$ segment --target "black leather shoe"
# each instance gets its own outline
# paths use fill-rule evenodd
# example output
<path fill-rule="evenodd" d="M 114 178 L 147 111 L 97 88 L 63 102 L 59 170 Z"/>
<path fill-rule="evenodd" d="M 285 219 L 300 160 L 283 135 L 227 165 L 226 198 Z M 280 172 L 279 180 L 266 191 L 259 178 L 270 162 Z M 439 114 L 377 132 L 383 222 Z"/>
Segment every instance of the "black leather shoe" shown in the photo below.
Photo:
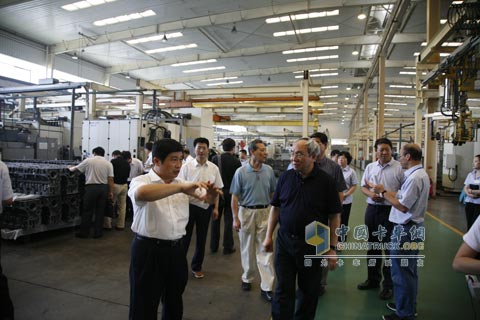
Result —
<path fill-rule="evenodd" d="M 261 290 L 261 294 L 262 298 L 268 302 L 271 302 L 273 299 L 273 295 L 272 291 L 267 291 Z"/>
<path fill-rule="evenodd" d="M 367 281 L 361 283 L 357 285 L 357 287 L 359 290 L 363 290 L 376 289 L 380 287 L 378 283 L 373 283 L 368 280 L 365 280 Z"/>
<path fill-rule="evenodd" d="M 380 299 L 384 300 L 388 300 L 392 298 L 393 296 L 393 290 L 389 288 L 385 288 L 380 292 L 379 297 Z"/>
<path fill-rule="evenodd" d="M 250 291 L 251 289 L 251 285 L 252 284 L 248 283 L 242 281 L 242 286 L 241 286 L 243 291 Z"/>
<path fill-rule="evenodd" d="M 223 253 L 224 255 L 228 255 L 233 253 L 237 251 L 236 250 L 235 248 L 225 248 L 224 250 L 223 248 Z"/>

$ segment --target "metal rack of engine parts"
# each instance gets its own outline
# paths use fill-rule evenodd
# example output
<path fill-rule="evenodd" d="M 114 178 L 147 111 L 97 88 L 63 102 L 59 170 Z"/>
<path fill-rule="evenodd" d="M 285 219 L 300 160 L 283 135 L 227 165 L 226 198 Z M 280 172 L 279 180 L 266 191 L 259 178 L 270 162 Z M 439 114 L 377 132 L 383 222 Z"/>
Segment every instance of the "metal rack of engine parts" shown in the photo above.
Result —
<path fill-rule="evenodd" d="M 9 170 L 12 186 L 15 193 L 13 206 L 5 207 L 0 217 L 1 236 L 5 239 L 15 239 L 19 237 L 36 233 L 75 226 L 80 223 L 80 215 L 82 208 L 82 198 L 84 182 L 84 175 L 77 171 L 73 172 L 67 169 L 69 165 L 76 165 L 78 162 L 56 160 L 52 161 L 32 160 L 17 160 L 5 162 Z"/>

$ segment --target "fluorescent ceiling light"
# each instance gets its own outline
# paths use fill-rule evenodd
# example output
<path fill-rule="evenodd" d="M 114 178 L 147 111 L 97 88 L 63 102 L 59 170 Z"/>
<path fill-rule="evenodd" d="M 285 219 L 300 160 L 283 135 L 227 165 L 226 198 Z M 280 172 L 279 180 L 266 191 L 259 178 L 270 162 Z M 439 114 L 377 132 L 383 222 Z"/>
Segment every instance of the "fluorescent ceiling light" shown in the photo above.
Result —
<path fill-rule="evenodd" d="M 217 67 L 204 68 L 198 69 L 184 70 L 181 72 L 186 73 L 190 73 L 201 72 L 206 71 L 219 70 L 225 69 L 225 66 L 221 66 Z"/>
<path fill-rule="evenodd" d="M 309 57 L 292 59 L 288 59 L 286 60 L 288 63 L 295 62 L 311 61 L 320 60 L 336 59 L 340 56 L 336 55 L 329 55 L 327 56 L 323 56 Z"/>
<path fill-rule="evenodd" d="M 395 85 L 389 85 L 390 88 L 406 88 L 411 89 L 412 87 L 412 85 L 397 85 L 393 84 Z"/>
<path fill-rule="evenodd" d="M 288 50 L 282 51 L 282 54 L 290 54 L 301 53 L 314 52 L 321 51 L 334 50 L 338 50 L 339 46 L 326 46 L 324 47 L 315 47 L 300 49 Z"/>
<path fill-rule="evenodd" d="M 339 74 L 337 73 L 324 73 L 320 74 L 310 74 L 309 76 L 310 78 L 319 77 L 336 76 Z M 300 75 L 301 76 L 295 76 L 296 79 L 300 79 L 304 77 Z"/>
<path fill-rule="evenodd" d="M 322 69 L 310 69 L 307 71 L 312 72 L 316 72 L 331 71 L 335 71 L 339 69 L 337 68 L 324 68 Z M 303 73 L 304 71 L 302 70 L 300 71 L 295 71 L 292 73 L 296 74 L 299 73 Z"/>
<path fill-rule="evenodd" d="M 334 105 L 338 104 L 338 102 L 325 102 L 324 105 Z"/>
<path fill-rule="evenodd" d="M 188 62 L 177 63 L 170 65 L 173 67 L 184 66 L 200 64 L 213 63 L 218 61 L 215 59 L 209 59 L 207 60 L 190 61 Z"/>
<path fill-rule="evenodd" d="M 416 70 L 416 67 L 414 66 L 406 66 L 402 68 L 405 69 L 411 69 Z"/>
<path fill-rule="evenodd" d="M 321 89 L 338 89 L 338 85 L 331 85 L 329 86 L 321 86 Z"/>
<path fill-rule="evenodd" d="M 439 56 L 441 57 L 445 57 L 450 56 L 450 53 L 440 53 Z"/>
<path fill-rule="evenodd" d="M 385 97 L 394 98 L 412 99 L 413 99 L 417 98 L 414 96 L 398 95 L 385 95 Z"/>
<path fill-rule="evenodd" d="M 168 47 L 155 49 L 148 50 L 144 51 L 149 54 L 164 52 L 180 50 L 183 50 L 197 47 L 197 44 L 193 43 L 191 44 L 175 46 Z"/>
<path fill-rule="evenodd" d="M 447 23 L 447 19 L 440 19 L 440 24 L 446 24 Z"/>
<path fill-rule="evenodd" d="M 211 86 L 226 85 L 239 84 L 244 82 L 242 81 L 229 81 L 227 82 L 212 83 L 208 83 L 207 86 Z"/>
<path fill-rule="evenodd" d="M 420 54 L 420 52 L 414 52 L 413 56 L 419 56 Z"/>
<path fill-rule="evenodd" d="M 208 82 L 215 81 L 230 80 L 239 78 L 235 76 L 233 77 L 226 77 L 220 78 L 206 79 L 200 81 L 202 82 Z"/>
<path fill-rule="evenodd" d="M 318 27 L 314 28 L 310 28 L 294 30 L 282 31 L 273 33 L 274 38 L 275 37 L 288 36 L 298 34 L 302 34 L 313 33 L 331 31 L 339 30 L 339 26 L 337 25 L 331 25 L 333 26 Z"/>
<path fill-rule="evenodd" d="M 323 99 L 330 98 L 336 98 L 339 96 L 337 95 L 321 95 L 317 97 L 321 98 L 325 98 Z"/>
<path fill-rule="evenodd" d="M 267 24 L 283 22 L 287 22 L 295 20 L 300 20 L 316 18 L 339 15 L 339 10 L 337 9 L 338 10 L 327 11 L 315 12 L 300 14 L 289 15 L 271 18 L 268 18 L 265 20 Z"/>
<path fill-rule="evenodd" d="M 98 20 L 93 23 L 96 26 L 102 26 L 124 22 L 152 16 L 156 15 L 156 13 L 152 10 L 146 10 L 146 11 L 139 13 L 138 12 L 129 14 L 101 20 Z"/>
<path fill-rule="evenodd" d="M 400 71 L 399 74 L 402 75 L 416 75 L 416 72 L 412 71 Z M 425 75 L 426 75 L 426 72 L 423 72 L 420 74 Z"/>
<path fill-rule="evenodd" d="M 406 106 L 409 104 L 405 103 L 390 102 L 386 102 L 383 104 L 388 105 L 404 106 Z"/>
<path fill-rule="evenodd" d="M 61 6 L 61 8 L 68 11 L 74 11 L 100 5 L 110 2 L 113 2 L 117 0 L 86 0 L 84 1 L 80 1 Z"/>
<path fill-rule="evenodd" d="M 161 35 L 157 35 L 139 38 L 126 41 L 129 44 L 133 44 L 149 42 L 156 41 L 162 41 L 166 36 L 168 40 L 169 39 L 174 38 L 181 37 L 184 35 L 180 32 L 176 32 L 172 33 L 168 33 Z"/>
<path fill-rule="evenodd" d="M 462 45 L 464 43 L 462 42 L 444 42 L 443 44 L 442 42 L 442 47 L 457 47 Z M 427 42 L 423 42 L 422 41 L 421 46 L 427 46 Z"/>
<path fill-rule="evenodd" d="M 336 113 L 320 113 L 316 115 L 320 116 L 333 115 L 336 115 Z"/>

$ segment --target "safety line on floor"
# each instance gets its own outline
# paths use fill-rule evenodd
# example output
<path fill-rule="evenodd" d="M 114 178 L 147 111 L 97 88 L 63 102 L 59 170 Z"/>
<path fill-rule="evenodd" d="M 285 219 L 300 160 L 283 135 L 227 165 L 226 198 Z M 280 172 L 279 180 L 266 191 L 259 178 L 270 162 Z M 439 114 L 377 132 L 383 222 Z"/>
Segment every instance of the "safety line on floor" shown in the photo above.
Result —
<path fill-rule="evenodd" d="M 456 228 L 450 225 L 434 215 L 427 211 L 426 214 L 430 217 L 438 222 L 442 225 L 446 227 L 452 231 L 456 233 L 462 237 L 463 237 L 464 233 L 459 230 Z"/>
<path fill-rule="evenodd" d="M 29 281 L 13 278 L 9 276 L 8 279 L 9 281 L 13 280 L 14 281 L 20 282 L 31 285 L 45 288 L 70 294 L 78 296 L 100 301 L 109 303 L 122 306 L 129 307 L 129 305 L 128 304 L 124 304 L 113 301 L 98 298 L 70 291 L 41 284 L 35 283 Z"/>

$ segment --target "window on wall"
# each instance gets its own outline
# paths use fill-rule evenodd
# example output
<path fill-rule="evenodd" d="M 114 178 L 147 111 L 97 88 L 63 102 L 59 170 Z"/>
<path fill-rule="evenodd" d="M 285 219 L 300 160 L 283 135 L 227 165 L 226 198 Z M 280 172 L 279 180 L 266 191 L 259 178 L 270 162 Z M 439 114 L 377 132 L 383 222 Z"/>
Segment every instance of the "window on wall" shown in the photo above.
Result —
<path fill-rule="evenodd" d="M 40 79 L 47 78 L 45 67 L 40 65 L 16 58 L 6 55 L 0 53 L 0 76 L 29 83 L 38 84 Z M 94 81 L 54 69 L 52 76 L 62 82 L 94 82 Z"/>

